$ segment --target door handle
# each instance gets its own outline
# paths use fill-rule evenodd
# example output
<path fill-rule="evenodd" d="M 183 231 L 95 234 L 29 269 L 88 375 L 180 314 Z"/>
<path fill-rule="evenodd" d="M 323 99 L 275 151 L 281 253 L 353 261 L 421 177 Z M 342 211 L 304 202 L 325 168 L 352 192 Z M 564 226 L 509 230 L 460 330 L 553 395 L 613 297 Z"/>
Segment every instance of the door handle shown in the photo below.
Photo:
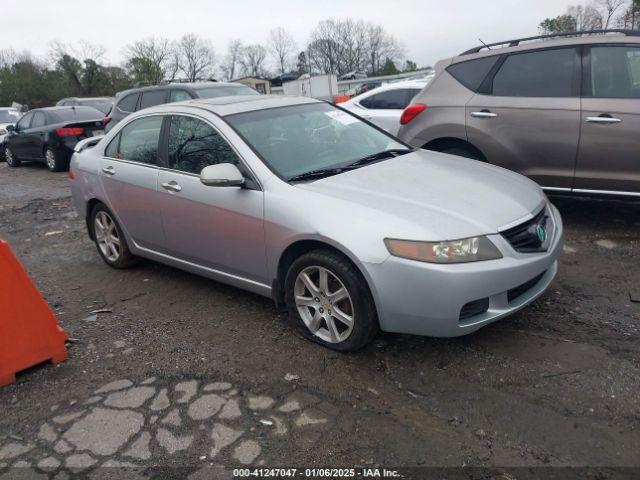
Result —
<path fill-rule="evenodd" d="M 102 172 L 108 175 L 115 175 L 115 170 L 113 166 L 107 166 L 102 168 Z"/>
<path fill-rule="evenodd" d="M 620 123 L 623 121 L 621 119 L 613 117 L 609 115 L 599 115 L 601 116 L 591 117 L 586 117 L 585 121 L 588 123 L 613 124 Z"/>
<path fill-rule="evenodd" d="M 179 192 L 183 189 L 182 188 L 177 182 L 173 181 L 166 183 L 162 183 L 161 186 L 166 190 L 175 192 Z"/>
<path fill-rule="evenodd" d="M 494 118 L 498 116 L 496 113 L 493 113 L 487 110 L 481 110 L 483 111 L 479 111 L 473 112 L 472 111 L 471 116 L 477 118 Z"/>

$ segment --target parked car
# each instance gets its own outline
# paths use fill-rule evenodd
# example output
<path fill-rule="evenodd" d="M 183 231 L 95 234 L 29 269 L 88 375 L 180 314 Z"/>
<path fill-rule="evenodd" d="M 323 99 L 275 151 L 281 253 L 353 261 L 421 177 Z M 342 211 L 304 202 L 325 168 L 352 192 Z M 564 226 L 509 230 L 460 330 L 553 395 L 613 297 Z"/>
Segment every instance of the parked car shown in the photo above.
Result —
<path fill-rule="evenodd" d="M 250 95 L 260 95 L 257 91 L 245 85 L 237 83 L 211 82 L 202 82 L 198 83 L 180 83 L 131 89 L 118 93 L 113 107 L 106 119 L 106 132 L 131 113 L 146 108 L 162 104 L 190 100 L 196 98 L 211 98 L 225 96 Z"/>
<path fill-rule="evenodd" d="M 67 169 L 74 148 L 78 141 L 90 137 L 104 134 L 103 114 L 99 111 L 90 107 L 49 107 L 29 111 L 13 126 L 7 128 L 8 133 L 5 139 L 5 157 L 7 164 L 11 167 L 19 167 L 23 161 L 34 161 L 45 162 L 49 170 L 56 172 Z"/>
<path fill-rule="evenodd" d="M 472 158 L 510 169 L 526 175 L 551 192 L 640 196 L 640 135 L 640 32 L 636 31 L 574 32 L 568 36 L 538 37 L 508 41 L 505 48 L 502 43 L 474 48 L 456 57 L 439 62 L 436 66 L 436 77 L 413 101 L 403 114 L 399 137 L 411 145 Z"/>
<path fill-rule="evenodd" d="M 337 79 L 342 80 L 348 80 L 363 79 L 367 78 L 367 74 L 363 72 L 354 71 L 350 71 L 342 75 Z"/>
<path fill-rule="evenodd" d="M 4 159 L 4 143 L 7 132 L 7 126 L 14 126 L 20 118 L 21 114 L 18 109 L 12 108 L 0 108 L 0 159 Z"/>
<path fill-rule="evenodd" d="M 291 73 L 285 73 L 278 75 L 270 80 L 271 86 L 282 86 L 283 84 L 284 83 L 298 79 L 299 75 Z"/>
<path fill-rule="evenodd" d="M 400 118 L 405 108 L 410 104 L 412 100 L 423 88 L 428 80 L 412 80 L 389 83 L 373 89 L 340 104 L 340 106 L 377 125 L 395 136 L 400 126 Z"/>
<path fill-rule="evenodd" d="M 375 88 L 381 87 L 382 83 L 378 81 L 374 81 L 376 82 L 368 82 L 363 84 L 359 86 L 355 89 L 355 93 L 356 95 L 360 95 Z"/>
<path fill-rule="evenodd" d="M 446 337 L 466 334 L 521 309 L 543 293 L 554 278 L 564 239 L 560 214 L 535 183 L 511 171 L 448 155 L 411 148 L 385 132 L 328 103 L 305 97 L 264 96 L 210 99 L 158 106 L 131 115 L 102 139 L 90 139 L 77 146 L 69 174 L 74 205 L 83 218 L 103 260 L 114 269 L 131 266 L 137 257 L 149 258 L 272 298 L 280 305 L 285 305 L 305 336 L 328 347 L 349 352 L 367 344 L 379 330 Z"/>
<path fill-rule="evenodd" d="M 100 111 L 105 115 L 107 115 L 111 109 L 113 105 L 114 101 L 114 97 L 100 97 L 84 98 L 73 97 L 62 99 L 56 103 L 56 106 L 86 106 L 94 108 Z"/>

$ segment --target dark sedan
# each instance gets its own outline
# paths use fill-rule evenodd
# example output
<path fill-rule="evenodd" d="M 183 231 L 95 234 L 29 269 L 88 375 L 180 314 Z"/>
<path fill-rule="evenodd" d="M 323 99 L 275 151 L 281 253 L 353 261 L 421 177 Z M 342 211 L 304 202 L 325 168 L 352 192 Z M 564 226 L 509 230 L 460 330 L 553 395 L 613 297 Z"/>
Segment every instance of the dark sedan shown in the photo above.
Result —
<path fill-rule="evenodd" d="M 8 133 L 5 139 L 5 156 L 7 164 L 11 167 L 19 167 L 23 161 L 35 161 L 44 162 L 50 170 L 55 172 L 68 169 L 69 162 L 75 146 L 81 139 L 104 134 L 103 113 L 91 107 L 50 107 L 30 111 L 19 120 L 15 127 L 11 126 L 7 128 Z"/>

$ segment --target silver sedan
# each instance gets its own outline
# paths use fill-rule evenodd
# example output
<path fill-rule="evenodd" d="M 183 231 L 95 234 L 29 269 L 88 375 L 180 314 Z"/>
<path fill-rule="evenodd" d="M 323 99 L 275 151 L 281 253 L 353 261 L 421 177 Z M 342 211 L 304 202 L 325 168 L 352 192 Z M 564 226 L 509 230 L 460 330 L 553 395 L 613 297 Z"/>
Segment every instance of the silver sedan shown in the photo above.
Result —
<path fill-rule="evenodd" d="M 463 335 L 521 309 L 543 293 L 555 277 L 563 240 L 561 216 L 535 183 L 510 171 L 457 157 L 412 148 L 383 131 L 330 104 L 306 98 L 255 96 L 190 101 L 159 106 L 132 114 L 104 137 L 86 140 L 77 146 L 69 174 L 75 207 L 87 221 L 89 233 L 105 263 L 116 268 L 130 267 L 142 256 L 273 298 L 277 305 L 286 307 L 306 337 L 335 350 L 353 351 L 367 344 L 378 330 L 444 337 Z"/>

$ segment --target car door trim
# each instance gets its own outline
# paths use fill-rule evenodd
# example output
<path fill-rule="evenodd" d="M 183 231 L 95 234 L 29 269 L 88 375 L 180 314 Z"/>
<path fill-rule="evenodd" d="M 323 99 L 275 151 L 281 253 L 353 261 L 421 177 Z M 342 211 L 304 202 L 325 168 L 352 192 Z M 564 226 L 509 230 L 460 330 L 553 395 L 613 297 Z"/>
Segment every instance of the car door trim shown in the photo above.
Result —
<path fill-rule="evenodd" d="M 174 256 L 159 252 L 155 250 L 149 249 L 141 246 L 132 240 L 135 248 L 141 251 L 152 255 L 157 256 L 197 269 L 206 271 L 212 274 L 227 278 L 254 286 L 265 290 L 265 295 L 269 296 L 272 290 L 272 287 L 266 284 L 253 280 L 209 267 L 178 258 Z"/>
<path fill-rule="evenodd" d="M 555 192 L 575 193 L 596 194 L 620 196 L 640 197 L 640 192 L 613 191 L 609 190 L 576 189 L 557 187 L 550 187 L 542 186 L 541 188 L 546 191 Z"/>

